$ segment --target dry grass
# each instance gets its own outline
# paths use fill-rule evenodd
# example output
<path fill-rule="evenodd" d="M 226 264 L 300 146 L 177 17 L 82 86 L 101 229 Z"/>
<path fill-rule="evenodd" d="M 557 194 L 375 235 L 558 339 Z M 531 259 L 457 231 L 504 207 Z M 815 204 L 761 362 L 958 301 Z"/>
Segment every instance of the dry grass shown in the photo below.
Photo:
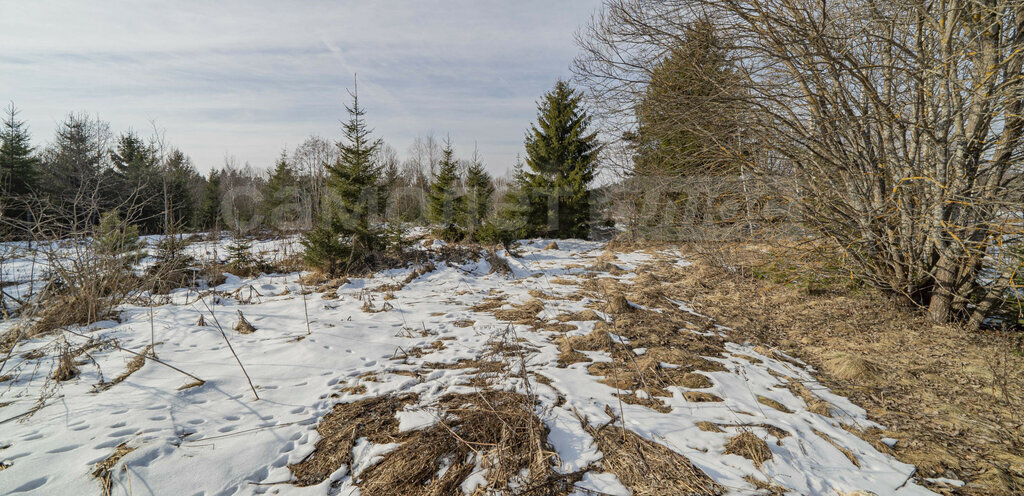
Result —
<path fill-rule="evenodd" d="M 257 329 L 253 325 L 247 321 L 241 311 L 242 310 L 237 310 L 238 320 L 234 328 L 238 332 L 241 334 L 250 334 L 255 333 Z"/>
<path fill-rule="evenodd" d="M 153 346 L 148 344 L 138 355 L 136 355 L 128 362 L 124 371 L 112 380 L 108 382 L 103 382 L 94 386 L 93 392 L 98 392 L 105 391 L 122 382 L 144 366 L 146 360 L 144 356 L 152 352 Z"/>
<path fill-rule="evenodd" d="M 494 249 L 489 249 L 484 252 L 484 258 L 491 268 L 489 273 L 497 273 L 505 277 L 509 277 L 514 274 L 506 259 L 498 255 Z"/>
<path fill-rule="evenodd" d="M 754 462 L 755 466 L 759 467 L 766 461 L 771 459 L 773 455 L 766 442 L 750 431 L 745 431 L 740 434 L 729 439 L 725 447 L 725 454 L 731 454 L 738 455 L 748 459 Z"/>
<path fill-rule="evenodd" d="M 74 362 L 75 355 L 72 351 L 71 346 L 67 341 L 58 345 L 57 356 L 57 366 L 53 373 L 52 377 L 55 381 L 60 382 L 67 381 L 73 379 L 79 375 L 79 370 Z"/>
<path fill-rule="evenodd" d="M 793 413 L 793 411 L 785 406 L 779 402 L 775 400 L 761 395 L 757 395 L 758 402 L 762 404 L 784 413 Z"/>
<path fill-rule="evenodd" d="M 604 311 L 614 314 L 620 314 L 630 312 L 634 310 L 629 301 L 621 294 L 616 294 L 609 297 Z"/>
<path fill-rule="evenodd" d="M 110 495 L 112 488 L 112 470 L 117 463 L 126 455 L 132 452 L 135 448 L 127 446 L 127 443 L 122 443 L 116 447 L 114 451 L 110 456 L 96 464 L 92 473 L 93 477 L 99 478 L 104 495 Z"/>
<path fill-rule="evenodd" d="M 440 400 L 438 424 L 408 433 L 401 446 L 383 457 L 381 461 L 365 470 L 358 476 L 361 493 L 367 495 L 439 495 L 462 494 L 460 487 L 478 463 L 486 469 L 487 491 L 500 491 L 517 486 L 523 494 L 566 494 L 574 482 L 573 477 L 559 474 L 554 470 L 556 457 L 546 442 L 546 430 L 535 414 L 533 402 L 527 396 L 505 391 L 484 391 L 479 393 L 447 396 Z M 448 466 L 441 476 L 442 468 Z"/>
<path fill-rule="evenodd" d="M 902 461 L 916 465 L 919 477 L 947 477 L 963 480 L 968 484 L 947 493 L 989 496 L 1024 493 L 1024 365 L 1024 356 L 1014 348 L 1016 336 L 989 331 L 970 334 L 954 326 L 930 324 L 921 312 L 871 290 L 850 283 L 849 277 L 831 277 L 827 266 L 835 264 L 835 255 L 824 249 L 813 252 L 754 245 L 728 246 L 734 270 L 720 269 L 695 256 L 688 257 L 694 264 L 684 269 L 666 262 L 657 264 L 652 273 L 665 282 L 667 292 L 733 329 L 731 339 L 764 345 L 770 357 L 783 359 L 777 348 L 816 367 L 821 383 L 867 410 L 870 418 L 888 428 L 857 433 L 884 452 L 891 451 L 878 440 L 884 436 L 899 440 L 891 452 Z M 834 414 L 833 408 L 801 385 L 790 382 L 789 389 L 806 402 L 810 410 L 823 415 Z"/>
<path fill-rule="evenodd" d="M 306 486 L 319 484 L 344 465 L 352 465 L 352 448 L 358 438 L 367 437 L 371 442 L 382 443 L 392 442 L 396 440 L 398 425 L 395 414 L 401 407 L 416 400 L 415 395 L 381 396 L 348 403 L 337 404 L 318 424 L 317 430 L 321 438 L 316 444 L 313 452 L 302 461 L 289 467 L 295 477 L 295 485 Z"/>
<path fill-rule="evenodd" d="M 700 496 L 720 495 L 724 492 L 723 488 L 690 462 L 686 457 L 664 446 L 645 439 L 630 431 L 612 426 L 605 426 L 599 429 L 588 428 L 604 457 L 602 461 L 604 470 L 615 474 L 617 478 L 637 496 L 683 495 Z"/>
<path fill-rule="evenodd" d="M 500 320 L 507 321 L 519 324 L 530 324 L 537 318 L 538 314 L 544 310 L 544 305 L 543 301 L 534 298 L 518 306 L 514 305 L 512 309 L 498 309 L 493 312 L 494 316 Z"/>
<path fill-rule="evenodd" d="M 808 411 L 827 417 L 832 417 L 832 405 L 819 397 L 803 384 L 795 379 L 790 378 L 787 382 L 787 388 L 796 396 L 802 399 L 807 406 Z"/>
<path fill-rule="evenodd" d="M 859 383 L 866 383 L 878 380 L 881 376 L 880 368 L 878 366 L 864 358 L 847 353 L 842 352 L 838 352 L 827 358 L 823 362 L 828 373 L 833 377 L 839 380 L 850 381 L 855 381 Z"/>
<path fill-rule="evenodd" d="M 860 463 L 852 451 L 847 448 L 842 446 L 825 433 L 821 432 L 816 429 L 811 429 L 815 434 L 823 439 L 842 453 L 851 463 L 857 467 L 860 467 Z"/>

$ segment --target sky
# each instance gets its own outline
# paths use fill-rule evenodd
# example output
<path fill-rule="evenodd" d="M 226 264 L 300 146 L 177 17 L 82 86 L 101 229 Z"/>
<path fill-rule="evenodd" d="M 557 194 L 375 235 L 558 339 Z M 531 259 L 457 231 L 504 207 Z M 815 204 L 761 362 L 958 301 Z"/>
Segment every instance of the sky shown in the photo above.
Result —
<path fill-rule="evenodd" d="M 360 103 L 367 111 L 367 123 L 404 158 L 415 136 L 431 133 L 454 140 L 457 156 L 469 157 L 475 145 L 492 173 L 503 174 L 523 150 L 523 136 L 536 115 L 536 101 L 560 78 L 570 78 L 569 66 L 577 51 L 573 36 L 600 6 L 600 0 L 244 1 L 101 1 L 0 0 L 0 102 L 14 102 L 33 135 L 33 145 L 43 147 L 68 112 L 84 112 L 109 122 L 115 134 L 132 128 L 141 135 L 153 135 L 154 124 L 168 142 L 189 154 L 201 172 L 223 165 L 228 155 L 257 167 L 270 167 L 284 148 L 292 149 L 312 133 L 333 140 L 340 139 L 340 125 L 356 73 Z"/>

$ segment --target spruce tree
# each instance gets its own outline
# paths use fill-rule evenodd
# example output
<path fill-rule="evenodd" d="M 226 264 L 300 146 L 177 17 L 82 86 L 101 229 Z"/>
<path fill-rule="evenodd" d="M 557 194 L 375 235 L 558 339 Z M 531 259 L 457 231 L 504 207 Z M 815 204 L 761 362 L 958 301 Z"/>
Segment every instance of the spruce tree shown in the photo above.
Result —
<path fill-rule="evenodd" d="M 222 223 L 221 214 L 221 195 L 220 191 L 221 175 L 217 170 L 211 170 L 205 182 L 198 211 L 196 225 L 204 229 L 218 229 Z"/>
<path fill-rule="evenodd" d="M 166 195 L 165 204 L 168 211 L 167 219 L 175 230 L 189 227 L 188 224 L 193 221 L 196 204 L 192 191 L 192 184 L 197 183 L 201 180 L 192 163 L 191 159 L 180 150 L 176 148 L 171 150 L 165 160 L 163 186 Z"/>
<path fill-rule="evenodd" d="M 33 148 L 30 144 L 30 135 L 23 121 L 17 119 L 17 110 L 12 103 L 7 107 L 0 130 L 0 214 L 7 219 L 24 220 L 27 213 L 23 205 L 18 202 L 19 196 L 23 199 L 32 193 L 36 187 L 39 162 L 33 154 Z"/>
<path fill-rule="evenodd" d="M 491 176 L 486 170 L 476 151 L 466 172 L 466 225 L 471 233 L 476 231 L 486 220 L 491 209 L 493 196 L 495 189 Z"/>
<path fill-rule="evenodd" d="M 379 197 L 377 189 L 381 172 L 375 157 L 382 144 L 382 140 L 372 138 L 372 130 L 367 127 L 364 117 L 365 112 L 359 105 L 357 92 L 354 92 L 352 106 L 346 106 L 350 119 L 343 127 L 344 142 L 338 143 L 339 157 L 335 163 L 328 166 L 327 192 L 319 225 L 304 236 L 302 242 L 306 250 L 306 262 L 329 273 L 350 269 L 357 265 L 365 264 L 383 244 L 380 233 L 371 224 L 370 215 L 376 212 L 376 201 Z"/>
<path fill-rule="evenodd" d="M 581 105 L 582 94 L 570 87 L 568 83 L 560 80 L 543 98 L 539 105 L 537 123 L 532 125 L 525 142 L 528 170 L 524 170 L 519 180 L 522 196 L 518 199 L 527 205 L 526 221 L 531 235 L 542 235 L 560 237 L 586 237 L 589 233 L 590 202 L 588 188 L 596 173 L 596 161 L 600 147 L 595 133 L 588 133 L 590 118 Z"/>
<path fill-rule="evenodd" d="M 272 226 L 279 226 L 284 221 L 288 219 L 295 201 L 298 187 L 298 177 L 288 160 L 287 155 L 283 150 L 268 180 L 265 189 L 265 199 L 266 215 Z"/>
<path fill-rule="evenodd" d="M 146 233 L 159 233 L 163 220 L 163 196 L 161 174 L 156 148 L 146 143 L 133 132 L 129 131 L 118 137 L 115 149 L 109 154 L 113 166 L 109 172 L 113 177 L 106 178 L 104 195 L 120 206 L 128 207 L 128 217 L 139 222 Z"/>
<path fill-rule="evenodd" d="M 454 151 L 450 138 L 444 144 L 437 174 L 433 179 L 428 196 L 428 212 L 430 221 L 440 226 L 439 233 L 444 240 L 458 240 L 463 236 L 460 228 L 464 223 L 464 200 L 458 191 L 459 169 L 458 161 L 454 157 Z"/>
<path fill-rule="evenodd" d="M 84 204 L 82 198 L 93 198 L 100 189 L 101 180 L 109 159 L 107 144 L 110 129 L 106 123 L 81 114 L 69 114 L 64 122 L 58 126 L 54 141 L 44 152 L 41 165 L 40 188 L 46 192 L 50 203 L 69 226 L 91 224 L 98 216 L 97 209 L 103 208 L 103 197 L 96 202 Z"/>

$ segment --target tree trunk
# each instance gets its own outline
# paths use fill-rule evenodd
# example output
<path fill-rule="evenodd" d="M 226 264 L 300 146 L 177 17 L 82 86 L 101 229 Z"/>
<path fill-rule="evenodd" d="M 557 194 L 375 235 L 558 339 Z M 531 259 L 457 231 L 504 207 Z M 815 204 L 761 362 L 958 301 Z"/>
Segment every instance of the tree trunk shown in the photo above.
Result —
<path fill-rule="evenodd" d="M 929 308 L 928 312 L 929 320 L 935 323 L 944 323 L 949 321 L 951 317 L 956 274 L 956 265 L 954 259 L 946 255 L 942 255 L 935 266 L 933 280 L 934 282 L 929 302 Z"/>

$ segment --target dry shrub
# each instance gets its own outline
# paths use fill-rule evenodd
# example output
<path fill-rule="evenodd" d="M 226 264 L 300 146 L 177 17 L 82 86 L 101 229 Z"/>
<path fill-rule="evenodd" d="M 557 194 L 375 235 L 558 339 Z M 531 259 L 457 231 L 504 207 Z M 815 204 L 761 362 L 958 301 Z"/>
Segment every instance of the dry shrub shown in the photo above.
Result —
<path fill-rule="evenodd" d="M 398 422 L 394 415 L 400 408 L 417 400 L 415 395 L 392 396 L 388 395 L 335 405 L 331 412 L 322 418 L 316 429 L 322 438 L 316 443 L 314 451 L 299 463 L 288 466 L 295 477 L 295 485 L 306 486 L 319 484 L 344 465 L 352 465 L 352 448 L 357 439 L 364 437 L 375 443 L 387 443 L 396 441 Z"/>
<path fill-rule="evenodd" d="M 474 470 L 477 463 L 486 469 L 487 491 L 504 491 L 516 486 L 523 493 L 540 494 L 562 494 L 573 484 L 572 476 L 561 475 L 554 470 L 556 455 L 546 442 L 546 429 L 536 415 L 534 402 L 524 395 L 505 391 L 485 391 L 474 394 L 448 395 L 439 401 L 439 422 L 428 428 L 410 432 L 400 446 L 360 474 L 358 484 L 364 495 L 441 495 L 462 494 L 461 485 Z M 441 468 L 450 467 L 440 476 Z"/>
<path fill-rule="evenodd" d="M 28 327 L 24 337 L 30 338 L 49 334 L 63 327 L 74 325 L 83 325 L 110 318 L 114 315 L 105 297 L 81 292 L 76 292 L 48 298 L 41 304 L 35 318 Z"/>
<path fill-rule="evenodd" d="M 615 426 L 605 426 L 599 429 L 587 428 L 604 456 L 602 463 L 604 470 L 612 473 L 637 496 L 683 495 L 698 496 L 708 496 L 724 494 L 724 489 L 682 455 L 662 445 L 649 441 L 630 431 Z"/>
<path fill-rule="evenodd" d="M 114 451 L 110 456 L 96 464 L 92 473 L 93 477 L 99 478 L 104 495 L 110 495 L 112 488 L 112 476 L 111 471 L 121 458 L 132 452 L 135 448 L 127 446 L 127 443 L 122 443 L 116 447 Z"/>
<path fill-rule="evenodd" d="M 766 461 L 771 459 L 773 455 L 766 442 L 750 431 L 745 431 L 740 434 L 731 438 L 727 443 L 725 447 L 725 454 L 731 454 L 738 455 L 748 459 L 754 462 L 755 466 L 759 467 Z"/>

